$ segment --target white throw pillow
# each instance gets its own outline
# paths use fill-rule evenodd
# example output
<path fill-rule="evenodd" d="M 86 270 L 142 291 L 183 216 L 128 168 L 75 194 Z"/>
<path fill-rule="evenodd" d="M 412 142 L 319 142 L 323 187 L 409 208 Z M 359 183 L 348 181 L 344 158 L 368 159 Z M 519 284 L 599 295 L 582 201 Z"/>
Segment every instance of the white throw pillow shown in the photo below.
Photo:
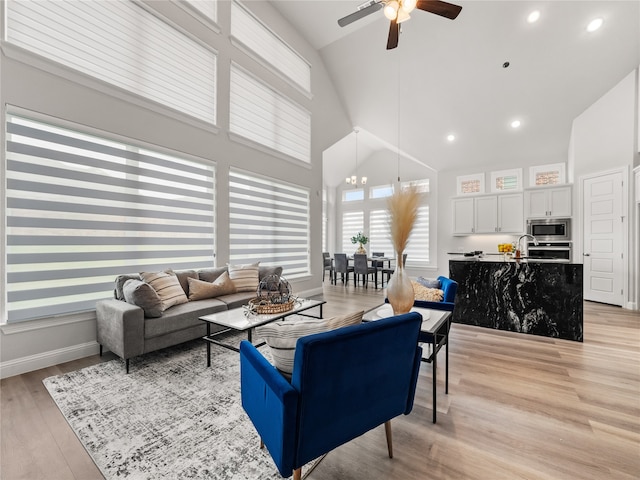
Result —
<path fill-rule="evenodd" d="M 274 365 L 288 380 L 292 375 L 295 353 L 295 349 L 298 338 L 361 323 L 364 311 L 359 311 L 326 319 L 312 319 L 297 315 L 292 315 L 282 320 L 277 321 L 255 328 L 256 336 L 265 340 L 271 351 Z"/>
<path fill-rule="evenodd" d="M 259 284 L 259 261 L 253 264 L 235 265 L 228 265 L 228 272 L 237 292 L 256 292 Z"/>
<path fill-rule="evenodd" d="M 140 274 L 141 278 L 153 288 L 161 299 L 163 311 L 174 305 L 176 305 L 188 302 L 188 299 L 176 275 L 171 273 L 161 272 L 141 272 Z"/>

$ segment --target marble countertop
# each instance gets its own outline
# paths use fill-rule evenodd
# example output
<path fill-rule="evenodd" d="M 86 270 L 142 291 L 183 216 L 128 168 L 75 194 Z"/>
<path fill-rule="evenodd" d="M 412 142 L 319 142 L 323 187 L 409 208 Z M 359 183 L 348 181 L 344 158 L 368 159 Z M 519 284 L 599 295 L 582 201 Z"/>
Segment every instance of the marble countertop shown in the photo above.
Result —
<path fill-rule="evenodd" d="M 450 255 L 449 261 L 470 262 L 506 263 L 534 263 L 557 264 L 580 264 L 576 262 L 559 259 L 536 259 L 523 257 L 519 259 L 505 257 L 503 254 L 487 254 L 479 256 Z"/>

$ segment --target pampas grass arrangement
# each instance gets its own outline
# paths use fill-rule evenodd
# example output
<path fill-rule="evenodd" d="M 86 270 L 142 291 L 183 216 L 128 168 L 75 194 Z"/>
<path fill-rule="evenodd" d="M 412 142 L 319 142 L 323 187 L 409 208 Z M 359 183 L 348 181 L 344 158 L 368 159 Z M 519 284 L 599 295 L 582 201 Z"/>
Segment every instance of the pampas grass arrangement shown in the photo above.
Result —
<path fill-rule="evenodd" d="M 405 251 L 412 231 L 418 216 L 418 210 L 420 197 L 417 188 L 412 185 L 405 189 L 401 189 L 388 198 L 387 205 L 389 213 L 389 223 L 392 242 L 396 252 L 399 256 Z"/>

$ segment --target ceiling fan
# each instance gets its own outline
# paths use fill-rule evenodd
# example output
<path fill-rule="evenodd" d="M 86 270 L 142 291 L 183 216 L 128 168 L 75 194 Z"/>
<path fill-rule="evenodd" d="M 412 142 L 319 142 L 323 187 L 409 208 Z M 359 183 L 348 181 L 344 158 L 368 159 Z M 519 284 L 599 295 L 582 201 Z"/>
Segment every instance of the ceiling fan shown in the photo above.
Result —
<path fill-rule="evenodd" d="M 383 8 L 385 16 L 391 21 L 387 45 L 386 49 L 392 49 L 397 47 L 399 38 L 400 28 L 400 24 L 410 18 L 409 13 L 416 8 L 428 12 L 454 20 L 463 8 L 461 7 L 444 1 L 434 0 L 370 0 L 359 7 L 358 11 L 348 15 L 338 20 L 338 24 L 343 27 L 351 23 L 377 11 Z"/>

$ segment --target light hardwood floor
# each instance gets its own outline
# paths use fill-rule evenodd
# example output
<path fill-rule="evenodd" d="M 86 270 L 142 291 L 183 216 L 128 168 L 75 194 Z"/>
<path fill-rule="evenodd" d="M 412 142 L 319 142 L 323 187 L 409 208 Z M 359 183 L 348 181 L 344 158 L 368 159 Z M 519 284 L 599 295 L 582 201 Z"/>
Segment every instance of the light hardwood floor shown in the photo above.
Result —
<path fill-rule="evenodd" d="M 411 414 L 392 420 L 394 459 L 388 459 L 383 427 L 379 427 L 330 453 L 310 475 L 308 480 L 433 479 L 640 479 L 640 314 L 615 307 L 585 302 L 584 343 L 557 340 L 454 324 L 451 331 L 449 396 L 444 394 L 442 368 L 438 376 L 438 424 L 431 424 L 431 364 L 422 364 L 414 408 Z M 27 479 L 98 479 L 102 477 L 42 385 L 41 379 L 114 358 L 106 354 L 102 359 L 96 356 L 5 379 L 0 384 L 1 408 L 1 443 L 0 476 L 2 480 Z M 331 286 L 326 278 L 324 316 L 372 307 L 382 302 L 382 291 L 371 288 Z M 440 352 L 441 366 L 445 355 Z"/>

